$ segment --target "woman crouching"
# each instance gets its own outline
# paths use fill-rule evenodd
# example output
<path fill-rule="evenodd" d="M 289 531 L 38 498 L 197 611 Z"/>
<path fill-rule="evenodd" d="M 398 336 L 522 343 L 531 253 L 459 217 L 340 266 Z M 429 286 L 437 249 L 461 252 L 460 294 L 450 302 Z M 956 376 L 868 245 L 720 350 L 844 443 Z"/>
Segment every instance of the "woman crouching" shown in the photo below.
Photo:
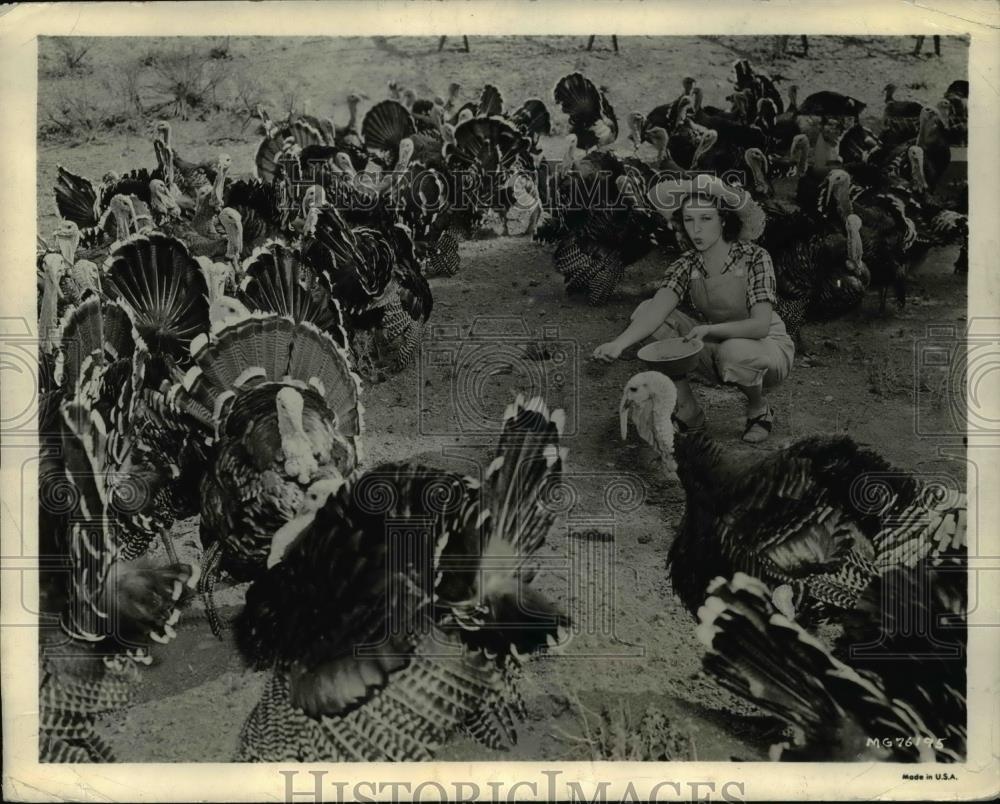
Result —
<path fill-rule="evenodd" d="M 774 425 L 774 413 L 762 393 L 784 380 L 793 365 L 794 345 L 774 307 L 777 301 L 775 275 L 770 255 L 752 241 L 763 233 L 765 218 L 763 211 L 745 192 L 728 186 L 717 178 L 704 175 L 688 181 L 667 180 L 656 185 L 649 192 L 650 201 L 664 214 L 673 216 L 676 230 L 684 232 L 691 247 L 669 266 L 655 296 L 636 307 L 630 325 L 616 338 L 595 348 L 594 357 L 609 363 L 618 358 L 623 350 L 650 336 L 655 340 L 680 337 L 704 341 L 697 368 L 708 377 L 737 386 L 748 399 L 743 439 L 751 443 L 766 440 Z M 705 415 L 686 379 L 676 380 L 678 398 L 674 422 L 681 432 L 705 429 Z M 704 319 L 699 321 L 677 309 L 684 300 Z"/>

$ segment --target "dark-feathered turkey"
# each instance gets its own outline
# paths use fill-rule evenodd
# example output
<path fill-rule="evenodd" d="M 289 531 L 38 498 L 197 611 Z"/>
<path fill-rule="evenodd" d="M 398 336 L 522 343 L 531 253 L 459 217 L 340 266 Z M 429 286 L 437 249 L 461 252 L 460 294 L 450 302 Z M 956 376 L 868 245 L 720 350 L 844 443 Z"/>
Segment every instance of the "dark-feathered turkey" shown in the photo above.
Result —
<path fill-rule="evenodd" d="M 250 580 L 263 572 L 273 536 L 282 526 L 299 515 L 311 488 L 348 476 L 359 462 L 361 429 L 360 384 L 343 349 L 331 337 L 307 322 L 296 322 L 284 316 L 255 313 L 224 326 L 211 340 L 203 337 L 192 344 L 193 367 L 169 393 L 169 403 L 196 428 L 199 424 L 214 435 L 214 446 L 201 486 L 201 542 L 206 551 L 204 572 L 205 591 L 210 594 L 218 566 L 240 580 Z"/>
<path fill-rule="evenodd" d="M 780 612 L 774 604 L 771 590 L 759 580 L 738 572 L 730 581 L 720 577 L 708 588 L 709 597 L 699 611 L 698 637 L 709 650 L 703 665 L 724 686 L 784 721 L 791 730 L 790 740 L 771 746 L 771 758 L 812 761 L 962 762 L 965 757 L 965 611 L 964 572 L 955 577 L 962 580 L 940 582 L 945 575 L 922 564 L 883 578 L 884 583 L 894 578 L 895 605 L 901 614 L 883 620 L 867 635 L 876 640 L 868 649 L 882 654 L 867 667 L 851 658 L 840 659 L 820 640 Z M 924 625 L 943 614 L 950 615 L 950 628 L 939 630 L 937 640 L 925 632 L 908 640 L 899 638 L 902 617 L 919 617 Z M 888 628 L 895 632 L 887 643 L 877 644 Z"/>
<path fill-rule="evenodd" d="M 679 435 L 675 442 L 675 455 L 686 496 L 685 514 L 668 554 L 671 582 L 676 593 L 693 614 L 703 602 L 708 583 L 717 576 L 729 577 L 744 571 L 772 586 L 789 585 L 804 616 L 836 618 L 853 606 L 873 578 L 892 565 L 910 566 L 941 547 L 939 541 L 954 530 L 954 521 L 964 513 L 965 501 L 940 501 L 911 474 L 896 469 L 875 452 L 860 447 L 848 437 L 808 437 L 761 458 L 726 454 L 720 445 L 703 434 Z"/>
<path fill-rule="evenodd" d="M 602 91 L 580 73 L 573 73 L 560 79 L 553 90 L 554 101 L 569 118 L 569 129 L 577 138 L 577 145 L 584 150 L 613 144 L 618 137 L 618 122 L 613 108 Z"/>
<path fill-rule="evenodd" d="M 351 229 L 335 210 L 327 207 L 312 210 L 302 249 L 303 256 L 319 274 L 324 275 L 332 296 L 341 306 L 355 364 L 366 376 L 376 377 L 385 371 L 398 371 L 407 366 L 433 308 L 431 291 L 416 259 L 412 238 L 405 227 L 396 225 L 385 231 L 363 227 Z"/>
<path fill-rule="evenodd" d="M 525 404 L 521 397 L 507 409 L 499 445 L 482 484 L 467 477 L 406 463 L 384 464 L 350 480 L 324 498 L 318 511 L 286 540 L 267 573 L 251 587 L 237 626 L 238 643 L 244 655 L 257 666 L 274 671 L 265 692 L 241 732 L 239 759 L 257 761 L 425 761 L 456 732 L 465 731 L 492 748 L 516 739 L 514 720 L 523 710 L 516 683 L 521 660 L 558 643 L 565 617 L 528 585 L 534 574 L 530 559 L 542 545 L 554 516 L 543 504 L 546 485 L 560 473 L 563 451 L 559 445 L 563 419 L 561 411 L 550 413 L 539 398 Z"/>
<path fill-rule="evenodd" d="M 56 463 L 60 471 L 42 472 L 40 494 L 41 521 L 54 528 L 40 530 L 40 547 L 43 557 L 40 579 L 42 614 L 40 620 L 39 757 L 42 762 L 114 762 L 113 752 L 97 731 L 99 718 L 127 707 L 140 676 L 137 664 L 152 664 L 151 643 L 167 643 L 175 634 L 178 612 L 196 578 L 195 569 L 183 563 L 160 567 L 121 560 L 112 520 L 124 517 L 142 496 L 141 480 L 120 464 L 122 435 L 113 431 L 84 395 L 62 403 L 57 430 L 49 430 L 49 436 L 61 437 L 61 445 L 54 452 L 43 447 L 43 462 Z M 127 422 L 116 421 L 114 427 L 127 426 Z M 125 495 L 124 486 L 131 486 L 132 494 Z"/>
<path fill-rule="evenodd" d="M 661 243 L 665 246 L 675 241 L 664 218 L 656 212 L 645 207 L 645 183 L 641 176 L 632 176 L 627 164 L 606 152 L 591 152 L 580 161 L 578 170 L 570 174 L 558 187 L 559 197 L 550 202 L 549 219 L 534 233 L 537 240 L 557 243 L 553 257 L 556 269 L 563 275 L 567 293 L 584 292 L 590 304 L 599 305 L 607 301 L 623 277 L 625 269 Z"/>

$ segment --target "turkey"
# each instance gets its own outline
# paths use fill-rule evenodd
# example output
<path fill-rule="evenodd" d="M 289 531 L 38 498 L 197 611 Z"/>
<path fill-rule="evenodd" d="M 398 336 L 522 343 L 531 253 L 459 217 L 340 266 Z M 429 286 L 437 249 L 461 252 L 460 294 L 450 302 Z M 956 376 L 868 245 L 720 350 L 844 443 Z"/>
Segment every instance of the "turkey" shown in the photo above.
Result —
<path fill-rule="evenodd" d="M 242 221 L 232 208 L 223 208 L 223 196 L 228 164 L 222 163 L 216 173 L 213 184 L 200 186 L 196 191 L 193 210 L 190 217 L 160 224 L 159 231 L 182 241 L 193 256 L 198 257 L 202 256 L 238 264 L 241 250 L 243 246 Z"/>
<path fill-rule="evenodd" d="M 210 284 L 203 268 L 180 240 L 157 232 L 137 235 L 115 244 L 103 267 L 103 287 L 107 298 L 118 301 L 128 313 L 133 325 L 149 351 L 151 359 L 146 369 L 148 386 L 156 389 L 162 381 L 168 379 L 173 368 L 186 369 L 189 364 L 189 345 L 196 336 L 208 332 L 210 327 Z"/>
<path fill-rule="evenodd" d="M 602 91 L 580 73 L 573 73 L 560 79 L 554 88 L 553 95 L 555 102 L 569 118 L 569 129 L 577 138 L 577 145 L 584 150 L 613 145 L 618 135 L 618 123 L 613 108 Z"/>
<path fill-rule="evenodd" d="M 727 114 L 718 109 L 700 108 L 700 88 L 694 87 L 694 106 L 690 114 L 685 113 L 682 123 L 697 130 L 716 132 L 711 144 L 700 144 L 692 163 L 707 171 L 715 171 L 720 174 L 732 169 L 743 170 L 742 154 L 747 148 L 754 147 L 765 149 L 768 145 L 768 136 L 761 128 L 753 123 L 749 112 L 742 111 L 745 103 L 737 93 L 733 95 L 733 103 L 737 113 Z"/>
<path fill-rule="evenodd" d="M 517 684 L 522 661 L 562 642 L 567 619 L 529 583 L 536 573 L 531 557 L 541 548 L 555 516 L 545 505 L 545 489 L 559 477 L 565 450 L 559 446 L 564 420 L 562 411 L 550 412 L 541 399 L 518 399 L 507 408 L 497 451 L 482 481 L 410 463 L 387 463 L 345 481 L 328 495 L 272 561 L 272 567 L 250 587 L 236 627 L 237 643 L 249 663 L 272 672 L 264 694 L 241 730 L 239 761 L 407 761 L 432 759 L 438 747 L 462 730 L 493 749 L 516 740 L 514 720 L 525 713 Z"/>
<path fill-rule="evenodd" d="M 668 104 L 663 104 L 656 107 L 645 116 L 647 126 L 651 128 L 657 127 L 662 128 L 669 132 L 673 131 L 679 121 L 681 109 L 692 105 L 693 91 L 695 84 L 695 78 L 685 77 L 682 81 L 682 93 L 675 100 Z"/>
<path fill-rule="evenodd" d="M 346 101 L 349 115 L 347 122 L 342 126 L 333 125 L 333 139 L 336 144 L 352 146 L 358 148 L 362 147 L 362 142 L 357 117 L 358 108 L 361 101 L 368 98 L 362 93 L 352 92 L 347 95 Z"/>
<path fill-rule="evenodd" d="M 162 119 L 156 123 L 157 138 L 153 143 L 159 165 L 160 176 L 170 188 L 184 196 L 194 198 L 199 187 L 207 185 L 211 186 L 216 180 L 216 173 L 223 164 L 227 167 L 231 164 L 231 160 L 225 153 L 219 158 L 195 162 L 182 158 L 171 142 L 172 136 L 170 123 Z"/>
<path fill-rule="evenodd" d="M 290 115 L 283 126 L 276 126 L 265 118 L 265 131 L 270 126 L 272 131 L 286 128 L 296 122 L 304 123 L 319 134 L 324 143 L 354 149 L 360 149 L 362 145 L 357 116 L 358 108 L 362 100 L 367 100 L 367 96 L 359 92 L 350 92 L 346 97 L 346 103 L 349 117 L 346 123 L 341 126 L 336 125 L 332 119 L 314 116 L 305 112 L 298 114 Z"/>
<path fill-rule="evenodd" d="M 357 369 L 370 379 L 383 378 L 386 372 L 400 371 L 408 365 L 433 309 L 433 295 L 417 261 L 412 238 L 405 226 L 393 225 L 386 231 L 364 227 L 351 229 L 333 208 L 312 209 L 302 244 L 302 254 L 316 272 L 324 276 L 332 296 L 342 308 L 351 349 Z"/>
<path fill-rule="evenodd" d="M 487 212 L 494 209 L 500 214 L 504 229 L 504 234 L 508 234 L 507 213 L 514 200 L 515 182 L 530 176 L 534 169 L 531 153 L 532 141 L 511 124 L 499 118 L 473 118 L 459 125 L 455 131 L 454 142 L 445 148 L 448 169 L 452 177 L 453 206 L 463 214 L 451 224 L 471 237 L 482 226 Z M 529 180 L 524 184 L 529 195 L 534 189 L 534 183 Z"/>
<path fill-rule="evenodd" d="M 660 372 L 648 371 L 634 375 L 625 385 L 619 410 L 621 437 L 623 441 L 627 439 L 629 422 L 633 423 L 639 437 L 654 448 L 662 461 L 667 479 L 676 479 L 676 463 L 673 456 L 674 426 L 672 419 L 677 402 L 677 391 L 671 379 Z"/>
<path fill-rule="evenodd" d="M 145 170 L 135 170 L 122 177 L 107 173 L 101 183 L 96 189 L 89 179 L 74 174 L 59 165 L 54 193 L 58 212 L 63 221 L 77 226 L 80 241 L 77 245 L 87 251 L 99 250 L 115 240 L 124 238 L 146 227 L 180 217 L 183 212 L 162 178 Z"/>
<path fill-rule="evenodd" d="M 509 116 L 510 122 L 524 135 L 531 139 L 533 153 L 540 153 L 538 145 L 540 137 L 551 135 L 551 119 L 549 111 L 542 100 L 537 98 L 529 98 Z"/>
<path fill-rule="evenodd" d="M 372 160 L 383 169 L 392 170 L 398 162 L 400 143 L 405 139 L 413 136 L 417 130 L 412 114 L 402 104 L 392 100 L 384 100 L 372 107 L 365 115 L 362 122 L 362 133 L 366 149 Z"/>
<path fill-rule="evenodd" d="M 894 290 L 899 307 L 905 306 L 908 274 L 912 263 L 919 255 L 910 252 L 917 239 L 916 226 L 909 216 L 903 199 L 890 191 L 881 192 L 877 189 L 861 189 L 853 193 L 850 174 L 836 168 L 822 181 L 821 200 L 831 219 L 845 226 L 852 213 L 861 220 L 862 251 L 871 274 L 871 284 L 880 291 L 879 313 L 884 315 L 889 288 Z"/>
<path fill-rule="evenodd" d="M 48 429 L 48 442 L 61 437 L 61 446 L 43 444 L 40 477 L 40 522 L 50 525 L 40 530 L 40 549 L 44 558 L 40 575 L 39 759 L 43 762 L 114 762 L 114 754 L 96 729 L 99 718 L 126 708 L 141 677 L 137 665 L 152 664 L 151 643 L 167 644 L 174 636 L 180 607 L 186 603 L 197 577 L 196 568 L 178 563 L 162 566 L 122 560 L 110 520 L 132 515 L 142 480 L 120 465 L 120 438 L 85 396 L 61 403 L 57 429 Z M 131 494 L 123 494 L 123 487 L 132 484 Z"/>
<path fill-rule="evenodd" d="M 798 181 L 807 171 L 809 152 L 808 138 L 803 134 L 799 134 L 792 138 L 787 157 L 767 156 L 760 148 L 748 148 L 744 153 L 744 161 L 750 171 L 753 181 L 747 186 L 756 199 L 769 198 L 779 194 L 774 183 L 779 181 L 779 189 L 784 190 L 783 195 L 789 195 L 783 180 L 795 180 L 796 189 Z"/>
<path fill-rule="evenodd" d="M 892 644 L 893 659 L 882 653 L 868 670 L 836 657 L 826 645 L 776 608 L 767 585 L 739 571 L 731 580 L 719 577 L 708 588 L 708 598 L 699 611 L 698 639 L 709 649 L 703 665 L 722 685 L 784 721 L 791 729 L 791 739 L 771 746 L 771 758 L 801 761 L 963 762 L 965 757 L 964 636 L 965 603 L 964 582 L 940 585 L 931 581 L 930 606 L 925 610 L 928 618 L 946 612 L 952 615 L 952 626 L 941 632 L 945 640 L 936 641 L 924 635 Z M 912 616 L 927 606 L 928 582 L 935 574 L 923 565 L 905 572 L 906 585 L 897 585 L 893 594 L 913 595 L 897 600 L 898 607 Z M 927 656 L 945 653 L 949 647 L 958 650 L 949 672 L 935 662 L 931 671 L 923 669 Z M 957 705 L 946 725 L 940 724 L 941 698 L 954 699 Z M 870 636 L 882 637 L 884 620 Z"/>
<path fill-rule="evenodd" d="M 129 560 L 142 556 L 156 539 L 165 540 L 169 551 L 173 550 L 166 535 L 175 520 L 195 515 L 199 507 L 197 490 L 206 452 L 205 444 L 183 431 L 177 431 L 172 421 L 147 406 L 147 395 L 163 380 L 153 380 L 162 355 L 151 354 L 135 326 L 134 313 L 120 302 L 92 296 L 66 315 L 60 327 L 60 349 L 54 365 L 52 394 L 55 399 L 85 398 L 112 429 L 110 443 L 113 448 L 116 474 L 107 489 L 113 503 L 109 522 L 122 557 Z M 128 501 L 117 505 L 118 498 Z"/>
<path fill-rule="evenodd" d="M 845 620 L 843 632 L 836 644 L 837 653 L 856 670 L 879 677 L 890 699 L 906 701 L 919 715 L 930 733 L 942 741 L 936 757 L 941 761 L 962 761 L 966 753 L 967 693 L 967 625 L 969 572 L 964 509 L 956 520 L 954 532 L 932 558 L 926 559 L 915 567 L 892 567 L 872 581 Z"/>
<path fill-rule="evenodd" d="M 299 250 L 279 242 L 269 242 L 264 247 L 257 249 L 244 265 L 244 276 L 236 297 L 249 311 L 257 311 L 285 316 L 297 322 L 309 322 L 331 337 L 342 350 L 349 348 L 340 304 L 332 294 L 328 277 L 316 271 L 304 258 Z"/>
<path fill-rule="evenodd" d="M 369 153 L 356 140 L 355 136 L 348 136 L 337 140 L 331 124 L 323 125 L 318 120 L 307 115 L 293 115 L 278 125 L 272 122 L 263 109 L 258 108 L 258 114 L 262 118 L 264 137 L 258 145 L 255 155 L 255 177 L 268 185 L 280 179 L 293 184 L 301 179 L 294 172 L 302 169 L 298 159 L 302 156 L 305 163 L 310 161 L 309 154 L 321 150 L 324 159 L 332 158 L 335 153 L 344 153 L 358 171 L 364 169 L 369 161 Z M 295 195 L 294 188 L 289 188 L 290 192 Z"/>
<path fill-rule="evenodd" d="M 686 498 L 685 515 L 667 556 L 674 591 L 693 614 L 704 601 L 707 585 L 717 576 L 729 577 L 743 571 L 772 586 L 790 585 L 801 620 L 842 618 L 844 611 L 854 607 L 868 583 L 890 565 L 910 566 L 934 552 L 964 512 L 964 501 L 936 500 L 935 488 L 923 486 L 913 475 L 896 470 L 875 452 L 861 448 L 847 436 L 804 438 L 763 458 L 727 455 L 719 444 L 703 434 L 685 434 L 675 438 L 674 452 Z"/>
<path fill-rule="evenodd" d="M 245 315 L 219 330 L 211 340 L 203 336 L 190 346 L 194 366 L 168 391 L 167 402 L 196 432 L 199 428 L 215 440 L 201 486 L 201 538 L 203 549 L 203 585 L 214 633 L 221 629 L 210 595 L 220 567 L 239 581 L 252 580 L 264 570 L 273 534 L 298 515 L 311 486 L 347 476 L 360 462 L 361 426 L 360 382 L 351 370 L 347 354 L 333 339 L 308 322 L 297 322 L 283 316 L 260 313 Z"/>
<path fill-rule="evenodd" d="M 899 101 L 894 98 L 894 94 L 897 88 L 895 84 L 889 83 L 883 88 L 885 103 L 882 122 L 884 131 L 891 131 L 894 135 L 907 138 L 915 135 L 923 105 L 918 101 Z"/>
<path fill-rule="evenodd" d="M 799 115 L 810 116 L 852 118 L 855 122 L 859 122 L 860 113 L 866 108 L 866 104 L 854 98 L 832 91 L 824 90 L 808 95 L 798 107 Z"/>
<path fill-rule="evenodd" d="M 453 177 L 448 171 L 425 166 L 419 162 L 412 162 L 404 172 L 400 174 L 388 193 L 387 202 L 392 208 L 396 222 L 403 224 L 413 233 L 416 252 L 428 275 L 453 276 L 460 268 L 459 240 L 468 225 L 463 219 L 465 213 L 452 209 L 455 197 Z"/>
<path fill-rule="evenodd" d="M 697 86 L 692 89 L 691 95 L 693 120 L 702 125 L 708 125 L 715 120 L 740 125 L 749 125 L 752 121 L 752 114 L 756 107 L 752 99 L 752 93 L 748 90 L 732 92 L 727 98 L 730 103 L 729 109 L 703 105 L 703 90 Z M 683 104 L 680 109 L 684 109 Z"/>
<path fill-rule="evenodd" d="M 561 187 L 561 197 L 555 201 L 556 211 L 535 233 L 535 240 L 557 243 L 553 257 L 556 269 L 564 277 L 567 293 L 585 293 L 591 306 L 606 303 L 619 283 L 626 268 L 647 254 L 659 243 L 671 244 L 675 241 L 664 218 L 646 205 L 642 182 L 627 175 L 626 165 L 611 153 L 596 151 L 585 155 Z"/>
<path fill-rule="evenodd" d="M 768 100 L 774 105 L 776 114 L 784 113 L 784 104 L 781 96 L 772 77 L 756 72 L 748 60 L 742 59 L 734 63 L 735 87 L 737 91 L 749 91 L 750 108 L 756 110 L 761 100 Z"/>
<path fill-rule="evenodd" d="M 478 117 L 490 117 L 502 115 L 504 103 L 502 95 L 497 87 L 486 83 L 481 93 L 478 102 L 467 102 L 458 107 L 450 121 L 452 125 L 457 126 L 471 119 Z"/>
<path fill-rule="evenodd" d="M 802 210 L 790 202 L 766 198 L 761 205 L 767 216 L 767 222 L 759 243 L 771 255 L 777 284 L 778 302 L 776 309 L 801 352 L 806 350 L 801 329 L 806 320 L 830 320 L 860 305 L 871 282 L 871 273 L 866 264 L 861 232 L 862 220 L 858 215 L 849 215 L 842 224 L 839 219 L 826 220 L 822 215 L 827 199 L 813 184 L 811 172 L 799 178 L 797 194 Z M 763 181 L 766 158 L 750 149 L 746 156 L 757 187 Z"/>
<path fill-rule="evenodd" d="M 59 321 L 64 317 L 70 308 L 77 306 L 91 294 L 99 295 L 101 291 L 101 280 L 99 267 L 90 260 L 75 260 L 75 250 L 70 244 L 68 253 L 63 247 L 57 252 L 42 252 L 36 263 L 36 274 L 39 290 L 38 301 L 39 331 L 47 352 L 53 353 Z"/>
<path fill-rule="evenodd" d="M 943 100 L 947 102 L 949 109 L 945 119 L 948 124 L 950 144 L 960 147 L 968 147 L 968 98 L 969 86 L 967 80 L 956 80 L 951 83 L 945 92 Z"/>

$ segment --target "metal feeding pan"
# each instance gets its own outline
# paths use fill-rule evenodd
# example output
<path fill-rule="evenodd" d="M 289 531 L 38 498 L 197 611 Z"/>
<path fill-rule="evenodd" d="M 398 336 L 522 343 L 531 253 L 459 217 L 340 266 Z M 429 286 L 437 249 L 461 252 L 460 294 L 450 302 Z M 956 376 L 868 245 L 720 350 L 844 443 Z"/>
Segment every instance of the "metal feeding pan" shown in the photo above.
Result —
<path fill-rule="evenodd" d="M 686 341 L 682 338 L 678 337 L 656 341 L 641 348 L 636 354 L 639 359 L 656 365 L 657 369 L 661 371 L 671 378 L 682 378 L 697 365 L 699 354 L 704 347 L 704 343 L 697 339 Z"/>

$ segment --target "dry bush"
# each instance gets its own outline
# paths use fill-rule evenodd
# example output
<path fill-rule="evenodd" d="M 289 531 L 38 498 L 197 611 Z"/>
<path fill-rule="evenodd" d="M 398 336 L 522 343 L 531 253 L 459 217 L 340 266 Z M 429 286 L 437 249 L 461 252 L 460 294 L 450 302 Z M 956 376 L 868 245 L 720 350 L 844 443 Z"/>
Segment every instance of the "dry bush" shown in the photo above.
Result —
<path fill-rule="evenodd" d="M 142 84 L 143 72 L 141 64 L 137 61 L 126 69 L 114 71 L 111 76 L 103 78 L 101 83 L 108 96 L 117 100 L 120 114 L 137 128 L 146 119 L 146 111 L 142 96 Z"/>
<path fill-rule="evenodd" d="M 586 746 L 592 761 L 696 761 L 697 757 L 692 738 L 677 728 L 665 714 L 653 705 L 648 706 L 641 718 L 636 719 L 628 707 L 621 703 L 614 707 L 602 705 L 600 712 L 593 712 L 576 699 L 575 704 L 578 711 L 582 735 L 571 735 L 555 730 L 552 735 L 558 740 Z"/>
<path fill-rule="evenodd" d="M 60 88 L 40 104 L 39 136 L 43 139 L 69 139 L 86 142 L 94 138 L 97 134 L 115 128 L 125 121 L 124 117 L 111 106 L 106 92 L 102 90 L 95 92 L 85 82 L 73 87 Z"/>
<path fill-rule="evenodd" d="M 226 37 L 212 38 L 217 40 L 210 49 L 208 53 L 208 57 L 213 60 L 230 60 L 233 58 L 230 47 L 230 37 Z"/>
<path fill-rule="evenodd" d="M 72 37 L 54 39 L 56 55 L 54 59 L 55 63 L 51 69 L 51 74 L 56 77 L 60 77 L 91 72 L 91 67 L 86 62 L 86 58 L 91 46 L 86 40 Z"/>
<path fill-rule="evenodd" d="M 305 106 L 305 100 L 303 96 L 301 83 L 296 81 L 285 81 L 278 87 L 278 100 L 275 117 L 277 119 L 286 119 L 304 112 Z"/>
<path fill-rule="evenodd" d="M 875 346 L 866 362 L 867 376 L 870 390 L 877 396 L 885 398 L 912 393 L 912 378 L 908 365 L 903 365 L 900 359 L 891 349 Z"/>
<path fill-rule="evenodd" d="M 256 119 L 258 108 L 266 105 L 263 87 L 260 82 L 244 71 L 236 73 L 234 96 L 230 110 L 241 122 L 241 133 L 245 131 L 250 122 Z"/>
<path fill-rule="evenodd" d="M 150 111 L 164 110 L 167 114 L 187 120 L 193 112 L 200 118 L 220 109 L 217 97 L 218 87 L 229 77 L 230 69 L 223 59 L 213 58 L 210 50 L 191 46 L 159 51 L 146 59 L 153 77 L 149 87 L 161 100 Z"/>

